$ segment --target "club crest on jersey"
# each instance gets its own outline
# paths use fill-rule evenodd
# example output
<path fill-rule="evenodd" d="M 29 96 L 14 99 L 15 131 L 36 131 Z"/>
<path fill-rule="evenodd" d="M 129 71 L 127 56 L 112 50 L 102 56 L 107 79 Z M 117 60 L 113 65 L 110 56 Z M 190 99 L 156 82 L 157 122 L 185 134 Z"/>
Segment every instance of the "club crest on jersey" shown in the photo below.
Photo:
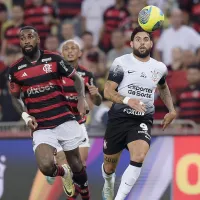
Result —
<path fill-rule="evenodd" d="M 52 67 L 51 69 L 52 65 L 50 64 L 45 64 L 43 68 L 43 72 L 44 71 L 47 73 L 51 73 L 52 71 Z"/>
<path fill-rule="evenodd" d="M 158 81 L 160 77 L 160 73 L 155 71 L 156 70 L 152 71 L 151 70 L 152 75 L 152 79 L 154 82 Z"/>

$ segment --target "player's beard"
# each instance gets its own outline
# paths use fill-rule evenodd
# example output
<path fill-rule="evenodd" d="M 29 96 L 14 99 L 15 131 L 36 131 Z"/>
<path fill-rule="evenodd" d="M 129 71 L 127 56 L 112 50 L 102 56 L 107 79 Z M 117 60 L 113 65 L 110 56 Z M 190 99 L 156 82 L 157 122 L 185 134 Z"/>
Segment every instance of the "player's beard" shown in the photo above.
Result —
<path fill-rule="evenodd" d="M 145 58 L 150 55 L 150 53 L 151 49 L 145 49 L 147 50 L 142 53 L 137 49 L 133 48 L 133 51 L 134 55 L 135 55 L 140 58 Z"/>
<path fill-rule="evenodd" d="M 39 48 L 37 44 L 36 46 L 31 49 L 33 50 L 27 51 L 26 52 L 25 48 L 22 48 L 22 53 L 26 56 L 31 57 L 29 58 L 33 57 L 34 57 L 34 56 L 38 50 Z"/>

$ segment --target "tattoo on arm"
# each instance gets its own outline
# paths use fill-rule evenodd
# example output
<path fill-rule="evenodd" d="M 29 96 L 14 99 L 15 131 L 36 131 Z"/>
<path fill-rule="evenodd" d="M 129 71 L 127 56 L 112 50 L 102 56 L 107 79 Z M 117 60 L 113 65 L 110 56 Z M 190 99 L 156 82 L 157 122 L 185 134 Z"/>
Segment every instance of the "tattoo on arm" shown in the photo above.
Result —
<path fill-rule="evenodd" d="M 15 96 L 11 95 L 12 101 L 14 107 L 20 115 L 24 112 L 25 112 L 24 106 L 20 98 L 16 98 Z"/>
<path fill-rule="evenodd" d="M 166 83 L 162 85 L 158 85 L 159 95 L 160 93 L 160 98 L 161 98 L 163 102 L 166 106 L 168 108 L 169 112 L 175 111 L 172 99 L 170 92 L 170 91 L 167 84 Z"/>
<path fill-rule="evenodd" d="M 106 156 L 104 157 L 104 161 L 107 161 L 105 162 L 116 164 L 118 162 L 118 158 L 112 158 Z"/>
<path fill-rule="evenodd" d="M 83 81 L 81 77 L 80 77 L 76 72 L 73 78 L 74 78 L 74 86 L 78 94 L 78 96 L 86 97 L 85 96 L 85 86 Z"/>
<path fill-rule="evenodd" d="M 105 89 L 104 94 L 107 99 L 115 103 L 121 103 L 122 105 L 123 101 L 123 100 L 125 97 L 121 95 L 113 89 L 112 90 L 110 81 L 107 81 L 105 87 Z"/>

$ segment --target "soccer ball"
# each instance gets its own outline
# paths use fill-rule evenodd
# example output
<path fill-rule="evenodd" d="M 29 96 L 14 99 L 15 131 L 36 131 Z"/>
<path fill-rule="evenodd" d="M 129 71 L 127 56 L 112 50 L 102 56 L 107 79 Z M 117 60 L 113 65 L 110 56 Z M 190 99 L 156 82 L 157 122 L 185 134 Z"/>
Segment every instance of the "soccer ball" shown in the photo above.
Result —
<path fill-rule="evenodd" d="M 164 15 L 160 8 L 159 8 L 155 6 L 145 6 L 139 13 L 138 18 L 138 22 L 142 29 L 148 32 L 152 32 L 162 27 L 162 25 L 164 21 Z"/>

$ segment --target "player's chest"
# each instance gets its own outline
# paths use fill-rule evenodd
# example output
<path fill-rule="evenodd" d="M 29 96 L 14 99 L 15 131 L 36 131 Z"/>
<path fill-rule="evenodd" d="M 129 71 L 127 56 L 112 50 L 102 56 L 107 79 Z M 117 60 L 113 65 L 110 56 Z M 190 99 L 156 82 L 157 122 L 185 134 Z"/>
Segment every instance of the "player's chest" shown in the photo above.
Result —
<path fill-rule="evenodd" d="M 18 70 L 15 74 L 15 78 L 21 82 L 21 83 L 25 83 L 30 80 L 36 80 L 41 81 L 45 79 L 47 81 L 52 79 L 57 73 L 57 63 L 55 62 L 52 62 L 48 63 L 39 63 L 36 65 L 23 64 L 18 66 Z"/>
<path fill-rule="evenodd" d="M 137 84 L 142 85 L 146 85 L 150 86 L 155 87 L 160 79 L 161 79 L 162 75 L 158 70 L 154 69 L 147 69 L 143 70 L 139 69 L 134 69 L 128 68 L 130 69 L 125 70 L 124 77 L 124 81 L 130 84 L 136 83 Z"/>

